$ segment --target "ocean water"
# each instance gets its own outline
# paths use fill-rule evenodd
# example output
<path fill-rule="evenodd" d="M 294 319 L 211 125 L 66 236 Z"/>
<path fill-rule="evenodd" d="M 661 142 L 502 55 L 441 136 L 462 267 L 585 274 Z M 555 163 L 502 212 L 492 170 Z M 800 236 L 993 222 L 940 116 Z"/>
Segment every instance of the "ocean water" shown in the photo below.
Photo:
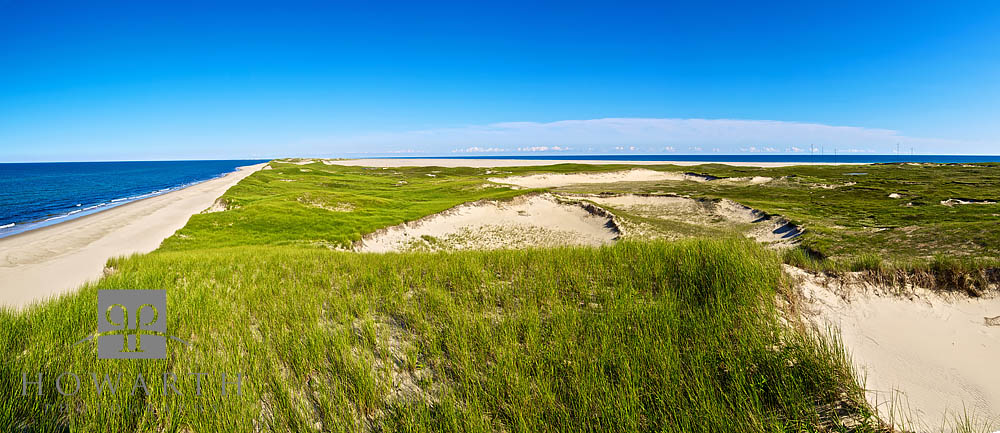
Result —
<path fill-rule="evenodd" d="M 158 161 L 136 162 L 1 163 L 0 166 L 0 238 L 54 224 L 115 207 L 136 200 L 161 194 L 224 175 L 239 167 L 264 162 L 256 160 L 228 160 L 224 161 Z"/>

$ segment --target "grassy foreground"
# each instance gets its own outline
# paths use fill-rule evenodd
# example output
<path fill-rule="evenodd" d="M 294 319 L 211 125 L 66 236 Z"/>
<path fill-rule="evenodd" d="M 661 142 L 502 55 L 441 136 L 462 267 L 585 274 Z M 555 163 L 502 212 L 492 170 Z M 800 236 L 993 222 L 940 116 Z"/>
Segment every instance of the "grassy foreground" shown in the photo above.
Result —
<path fill-rule="evenodd" d="M 624 243 L 604 248 L 372 255 L 293 247 L 254 247 L 159 252 L 113 261 L 114 274 L 77 292 L 18 313 L 0 312 L 0 385 L 4 390 L 0 418 L 4 431 L 140 431 L 144 432 L 291 431 L 800 431 L 839 423 L 844 416 L 863 422 L 872 420 L 859 401 L 864 401 L 838 348 L 801 335 L 779 324 L 773 302 L 781 278 L 777 256 L 744 239 L 666 243 Z M 190 341 L 188 346 L 170 342 L 167 361 L 97 361 L 94 345 L 70 346 L 96 329 L 96 292 L 100 289 L 167 289 L 168 333 Z M 74 396 L 60 396 L 53 381 L 64 371 L 79 375 L 82 389 Z M 22 373 L 44 373 L 41 397 L 32 388 L 22 397 Z M 217 375 L 244 373 L 239 396 L 231 383 L 223 396 Z M 122 380 L 116 392 L 95 390 L 91 375 Z M 178 393 L 161 385 L 162 373 L 175 374 Z M 197 397 L 193 372 L 210 373 Z M 148 383 L 148 393 L 134 383 L 140 373 Z"/>

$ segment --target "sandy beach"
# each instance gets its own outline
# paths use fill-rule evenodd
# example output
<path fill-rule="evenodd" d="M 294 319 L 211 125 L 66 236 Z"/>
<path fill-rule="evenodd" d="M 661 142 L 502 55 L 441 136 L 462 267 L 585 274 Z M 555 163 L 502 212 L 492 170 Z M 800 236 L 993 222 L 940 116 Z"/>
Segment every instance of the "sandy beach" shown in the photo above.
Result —
<path fill-rule="evenodd" d="M 665 165 L 692 166 L 706 164 L 717 164 L 735 166 L 760 167 L 778 167 L 802 165 L 865 165 L 863 164 L 833 163 L 806 163 L 796 162 L 792 163 L 778 162 L 729 162 L 707 161 L 641 161 L 579 160 L 533 160 L 511 159 L 449 159 L 445 158 L 409 159 L 378 158 L 364 159 L 336 160 L 316 158 L 318 159 L 306 159 L 302 161 L 322 161 L 327 164 L 354 166 L 383 167 L 410 167 L 427 166 L 450 167 L 472 167 L 476 168 L 522 166 L 539 166 L 561 164 L 588 164 L 599 165 L 618 164 L 641 165 Z"/>
<path fill-rule="evenodd" d="M 238 182 L 267 164 L 259 164 L 239 168 L 235 172 L 179 190 L 129 203 L 112 209 L 51 226 L 0 239 L 0 305 L 17 308 L 72 290 L 87 282 L 100 278 L 107 260 L 112 257 L 153 251 L 164 240 L 186 224 L 190 216 L 211 207 L 217 198 Z"/>

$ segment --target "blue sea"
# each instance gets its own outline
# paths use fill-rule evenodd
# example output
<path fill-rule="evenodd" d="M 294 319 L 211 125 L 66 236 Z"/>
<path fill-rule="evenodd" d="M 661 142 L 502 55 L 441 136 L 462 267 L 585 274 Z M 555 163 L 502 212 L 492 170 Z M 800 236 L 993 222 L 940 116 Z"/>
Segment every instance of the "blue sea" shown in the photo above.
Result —
<path fill-rule="evenodd" d="M 210 161 L 90 162 L 40 163 L 0 163 L 0 238 L 112 208 L 133 201 L 165 193 L 233 172 L 237 167 L 260 163 L 267 160 L 214 160 Z"/>

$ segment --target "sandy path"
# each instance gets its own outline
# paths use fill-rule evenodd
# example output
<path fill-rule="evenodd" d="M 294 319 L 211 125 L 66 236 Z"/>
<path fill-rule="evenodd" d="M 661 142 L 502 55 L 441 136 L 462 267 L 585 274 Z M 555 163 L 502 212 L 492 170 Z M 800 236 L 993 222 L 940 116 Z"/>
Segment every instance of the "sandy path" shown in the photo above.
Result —
<path fill-rule="evenodd" d="M 366 236 L 355 250 L 363 252 L 385 252 L 415 250 L 438 250 L 520 248 L 571 245 L 600 245 L 613 242 L 619 234 L 609 226 L 610 218 L 590 214 L 579 205 L 559 203 L 552 195 L 521 196 L 506 202 L 478 202 L 461 205 L 444 212 L 409 223 L 393 226 Z"/>
<path fill-rule="evenodd" d="M 918 431 L 941 431 L 942 425 L 951 426 L 956 416 L 962 416 L 966 411 L 979 423 L 991 423 L 995 430 L 1000 422 L 1000 326 L 987 326 L 984 317 L 1000 316 L 1000 298 L 974 299 L 961 295 L 939 294 L 915 288 L 912 297 L 875 293 L 853 293 L 847 301 L 830 289 L 809 279 L 802 287 L 819 322 L 839 327 L 843 342 L 864 380 L 868 399 L 885 419 L 893 418 Z M 802 274 L 801 270 L 785 267 L 794 274 Z"/>
<path fill-rule="evenodd" d="M 134 202 L 62 223 L 0 239 L 0 305 L 18 308 L 34 302 L 72 290 L 86 282 L 100 278 L 107 260 L 112 257 L 153 251 L 164 240 L 186 224 L 190 216 L 211 207 L 217 198 L 238 182 L 267 164 L 259 164 L 240 168 L 235 172 L 179 190 Z"/>
<path fill-rule="evenodd" d="M 364 166 L 375 167 L 403 167 L 426 166 L 451 167 L 476 167 L 483 168 L 490 167 L 539 166 L 561 164 L 586 164 L 599 165 L 618 164 L 641 165 L 663 165 L 692 166 L 706 164 L 718 164 L 736 166 L 761 167 L 779 167 L 801 165 L 866 165 L 864 164 L 827 163 L 797 163 L 760 162 L 668 161 L 619 161 L 597 160 L 537 160 L 497 159 L 448 159 L 444 158 L 408 159 L 373 158 L 369 159 L 336 160 L 324 159 L 315 159 L 330 165 Z"/>

